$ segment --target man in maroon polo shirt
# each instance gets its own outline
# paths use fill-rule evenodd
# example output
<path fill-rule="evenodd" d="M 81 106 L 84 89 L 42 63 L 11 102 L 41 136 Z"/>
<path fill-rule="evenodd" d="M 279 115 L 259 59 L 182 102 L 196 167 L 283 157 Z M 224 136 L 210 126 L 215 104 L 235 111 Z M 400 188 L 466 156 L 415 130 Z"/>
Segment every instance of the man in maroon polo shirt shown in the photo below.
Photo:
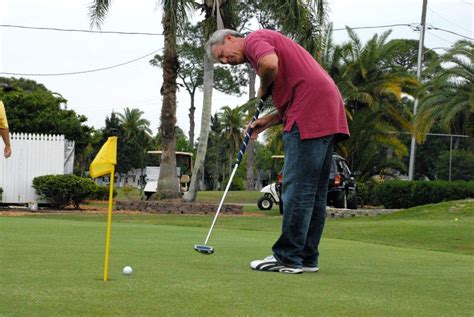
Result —
<path fill-rule="evenodd" d="M 306 50 L 289 38 L 277 32 L 269 30 L 258 30 L 245 37 L 236 31 L 225 29 L 214 32 L 206 45 L 207 54 L 213 59 L 221 63 L 235 65 L 249 62 L 260 77 L 260 86 L 256 97 L 261 98 L 271 95 L 277 111 L 254 121 L 252 138 L 256 139 L 259 133 L 277 124 L 283 124 L 285 160 L 283 174 L 283 216 L 282 233 L 272 248 L 273 254 L 261 260 L 251 261 L 250 266 L 254 270 L 290 273 L 315 272 L 319 271 L 319 254 L 318 247 L 324 226 L 328 181 L 334 142 L 340 139 L 347 138 L 349 134 L 343 101 L 339 91 L 333 80 Z"/>

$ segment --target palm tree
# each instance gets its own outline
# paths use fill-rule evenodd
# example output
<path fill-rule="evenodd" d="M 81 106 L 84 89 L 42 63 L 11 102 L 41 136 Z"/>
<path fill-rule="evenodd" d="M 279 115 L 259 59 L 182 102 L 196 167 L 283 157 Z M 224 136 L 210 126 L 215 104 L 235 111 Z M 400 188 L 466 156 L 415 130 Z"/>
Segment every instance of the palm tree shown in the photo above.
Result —
<path fill-rule="evenodd" d="M 390 31 L 385 32 L 380 36 L 376 34 L 364 45 L 352 30 L 348 29 L 351 42 L 333 52 L 330 65 L 345 101 L 349 118 L 349 126 L 352 137 L 338 148 L 346 158 L 348 158 L 352 168 L 362 173 L 362 176 L 369 176 L 376 172 L 382 172 L 385 168 L 393 165 L 392 153 L 400 158 L 408 153 L 408 149 L 399 138 L 399 131 L 412 131 L 411 116 L 407 102 L 402 98 L 406 94 L 413 95 L 418 84 L 415 78 L 406 71 L 399 69 L 395 72 L 393 67 L 387 66 L 384 57 L 390 54 L 396 47 L 397 43 L 385 43 Z M 374 165 L 377 170 L 372 170 Z"/>
<path fill-rule="evenodd" d="M 137 137 L 141 132 L 144 132 L 149 135 L 153 134 L 149 127 L 151 123 L 147 119 L 141 118 L 144 112 L 136 108 L 132 109 L 128 108 L 124 108 L 124 113 L 117 113 L 117 116 L 121 125 L 123 128 L 126 136 L 132 139 Z"/>
<path fill-rule="evenodd" d="M 195 1 L 187 0 L 162 0 L 163 10 L 163 16 L 162 21 L 164 37 L 163 73 L 163 84 L 161 88 L 163 99 L 160 121 L 161 121 L 160 132 L 163 138 L 162 145 L 161 165 L 159 180 L 159 187 L 156 195 L 158 199 L 176 198 L 180 196 L 178 180 L 176 177 L 176 160 L 175 153 L 176 141 L 175 137 L 176 115 L 176 74 L 178 65 L 177 61 L 176 46 L 176 36 L 180 29 L 187 21 L 187 11 L 193 7 Z M 95 0 L 90 7 L 91 22 L 99 27 L 108 11 L 111 0 Z"/>
<path fill-rule="evenodd" d="M 436 122 L 440 122 L 442 127 L 451 133 L 458 134 L 466 134 L 470 122 L 474 113 L 474 43 L 463 40 L 458 42 L 444 55 L 439 60 L 432 68 L 441 66 L 441 70 L 435 73 L 431 80 L 426 83 L 425 88 L 427 92 L 425 96 L 421 98 L 419 109 L 415 119 L 415 123 L 420 132 L 428 133 Z M 426 139 L 426 134 L 422 134 L 422 140 Z"/>
<path fill-rule="evenodd" d="M 205 168 L 210 177 L 212 188 L 214 190 L 219 190 L 220 178 L 224 179 L 224 173 L 225 171 L 222 167 L 225 161 L 226 161 L 225 154 L 227 152 L 227 148 L 223 142 L 223 127 L 221 123 L 220 119 L 217 113 L 211 117 L 211 129 L 209 137 L 208 152 L 206 156 Z"/>
<path fill-rule="evenodd" d="M 149 149 L 152 141 L 150 123 L 147 119 L 142 118 L 143 111 L 135 108 L 131 109 L 127 107 L 124 109 L 124 113 L 117 113 L 118 120 L 123 132 L 123 140 L 120 140 L 119 144 L 123 146 L 122 149 L 127 149 L 126 157 L 133 160 L 132 166 L 141 169 L 141 177 L 144 178 L 145 159 L 147 150 Z"/>
<path fill-rule="evenodd" d="M 244 124 L 244 117 L 245 113 L 241 107 L 232 108 L 228 106 L 223 106 L 219 115 L 221 123 L 223 127 L 224 136 L 226 140 L 229 145 L 229 161 L 230 165 L 232 165 L 234 158 L 239 150 L 243 139 L 242 128 Z M 229 167 L 230 170 L 232 170 L 232 166 Z"/>

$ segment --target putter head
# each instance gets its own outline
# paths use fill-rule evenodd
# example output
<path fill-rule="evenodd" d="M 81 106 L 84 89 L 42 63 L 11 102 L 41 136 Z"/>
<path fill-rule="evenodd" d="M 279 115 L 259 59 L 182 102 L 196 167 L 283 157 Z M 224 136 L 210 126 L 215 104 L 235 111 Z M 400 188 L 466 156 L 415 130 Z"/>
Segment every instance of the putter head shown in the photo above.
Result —
<path fill-rule="evenodd" d="M 212 246 L 202 245 L 195 245 L 194 247 L 195 251 L 196 251 L 202 254 L 209 255 L 214 253 L 214 248 Z"/>

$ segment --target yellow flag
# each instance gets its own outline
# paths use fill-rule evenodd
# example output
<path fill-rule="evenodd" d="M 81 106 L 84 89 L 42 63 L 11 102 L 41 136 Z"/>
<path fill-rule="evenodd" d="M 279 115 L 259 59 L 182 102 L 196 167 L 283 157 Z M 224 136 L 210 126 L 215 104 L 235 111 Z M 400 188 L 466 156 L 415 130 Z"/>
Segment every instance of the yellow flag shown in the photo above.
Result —
<path fill-rule="evenodd" d="M 105 144 L 102 147 L 93 161 L 90 166 L 89 172 L 91 177 L 94 178 L 102 176 L 111 173 L 113 169 L 114 165 L 116 165 L 117 141 L 117 137 L 109 137 Z"/>

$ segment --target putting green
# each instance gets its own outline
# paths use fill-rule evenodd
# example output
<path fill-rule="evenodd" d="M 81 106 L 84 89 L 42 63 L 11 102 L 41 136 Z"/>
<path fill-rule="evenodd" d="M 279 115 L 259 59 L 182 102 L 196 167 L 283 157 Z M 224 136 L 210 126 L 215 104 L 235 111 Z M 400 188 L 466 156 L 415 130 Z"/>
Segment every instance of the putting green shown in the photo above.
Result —
<path fill-rule="evenodd" d="M 210 243 L 217 252 L 209 257 L 195 252 L 192 247 L 204 239 L 208 228 L 204 228 L 143 223 L 113 223 L 109 273 L 110 281 L 102 282 L 105 236 L 105 222 L 13 217 L 0 217 L 1 262 L 0 279 L 0 316 L 119 315 L 178 316 L 335 316 L 348 315 L 371 316 L 430 315 L 442 316 L 469 315 L 474 311 L 474 256 L 327 238 L 323 239 L 322 246 L 321 272 L 296 275 L 255 272 L 249 269 L 248 262 L 267 255 L 278 233 L 269 231 L 215 229 Z M 121 273 L 124 265 L 132 265 L 134 272 L 130 277 Z"/>

